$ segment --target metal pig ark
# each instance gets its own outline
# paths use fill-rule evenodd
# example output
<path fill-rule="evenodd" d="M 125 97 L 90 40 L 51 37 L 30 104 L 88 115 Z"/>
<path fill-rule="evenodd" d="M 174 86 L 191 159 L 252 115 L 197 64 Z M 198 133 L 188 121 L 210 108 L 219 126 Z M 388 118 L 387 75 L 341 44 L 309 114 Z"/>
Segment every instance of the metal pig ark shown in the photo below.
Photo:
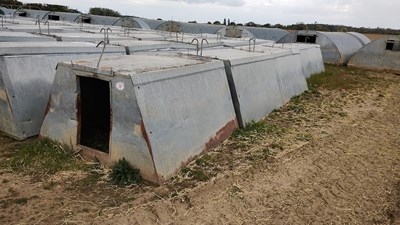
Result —
<path fill-rule="evenodd" d="M 41 43 L 25 42 L 9 42 L 5 43 L 0 43 L 0 130 L 12 137 L 19 140 L 23 140 L 30 137 L 38 135 L 43 121 L 52 85 L 56 70 L 57 63 L 61 61 L 84 58 L 99 57 L 101 49 L 97 48 L 95 44 L 85 43 L 39 42 Z M 122 47 L 109 47 L 104 54 L 125 54 L 125 49 Z"/>
<path fill-rule="evenodd" d="M 139 169 L 143 178 L 156 183 L 162 183 L 202 152 L 213 147 L 227 138 L 238 127 L 223 62 L 187 56 L 171 54 L 169 55 L 154 55 L 139 54 L 103 59 L 98 70 L 96 66 L 97 61 L 60 63 L 57 70 L 48 111 L 41 129 L 41 136 L 46 137 L 70 145 L 88 157 L 95 157 L 105 163 L 110 164 L 124 157 L 133 166 Z"/>

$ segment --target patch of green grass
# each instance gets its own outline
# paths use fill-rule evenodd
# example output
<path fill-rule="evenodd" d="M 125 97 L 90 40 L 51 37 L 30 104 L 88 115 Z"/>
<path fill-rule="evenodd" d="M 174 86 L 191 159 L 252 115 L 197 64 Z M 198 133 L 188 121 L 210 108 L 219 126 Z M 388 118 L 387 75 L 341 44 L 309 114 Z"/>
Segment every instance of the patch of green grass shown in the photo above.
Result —
<path fill-rule="evenodd" d="M 16 172 L 21 172 L 21 173 L 37 175 L 54 174 L 60 171 L 67 171 L 86 170 L 90 167 L 82 161 L 77 159 L 69 148 L 58 143 L 44 139 L 42 140 L 36 140 L 28 143 L 24 143 L 16 145 L 10 154 L 10 158 L 2 161 L 3 167 L 4 167 Z"/>
<path fill-rule="evenodd" d="M 330 90 L 337 89 L 344 89 L 346 90 L 364 87 L 371 81 L 375 79 L 367 76 L 367 71 L 361 69 L 351 68 L 346 67 L 342 66 L 328 65 L 328 63 L 325 67 L 326 71 L 318 74 L 313 75 L 309 78 L 307 80 L 309 90 L 315 90 L 321 88 Z"/>
<path fill-rule="evenodd" d="M 191 177 L 192 177 L 193 180 L 202 181 L 206 181 L 210 179 L 210 177 L 206 174 L 202 168 L 196 166 L 196 167 L 192 169 L 185 167 L 181 169 L 181 173 L 186 174 Z"/>
<path fill-rule="evenodd" d="M 133 184 L 138 184 L 142 183 L 143 180 L 139 173 L 140 173 L 140 170 L 132 167 L 129 163 L 125 158 L 123 158 L 116 162 L 113 166 L 110 175 L 109 173 L 109 178 L 111 182 L 112 183 L 119 186 L 127 186 Z"/>
<path fill-rule="evenodd" d="M 28 203 L 28 198 L 24 197 L 20 198 L 18 198 L 14 200 L 14 203 L 17 204 L 24 205 Z"/>
<path fill-rule="evenodd" d="M 266 124 L 266 123 L 262 121 L 257 122 L 251 121 L 253 122 L 248 123 L 244 129 L 237 129 L 232 135 L 233 139 L 236 140 L 246 140 L 253 139 L 256 137 L 261 136 L 265 134 L 276 135 L 280 135 L 285 132 L 285 129 L 273 124 Z"/>
<path fill-rule="evenodd" d="M 197 159 L 196 159 L 195 163 L 197 166 L 206 167 L 210 166 L 211 164 L 212 157 L 209 155 L 204 155 L 202 156 Z"/>

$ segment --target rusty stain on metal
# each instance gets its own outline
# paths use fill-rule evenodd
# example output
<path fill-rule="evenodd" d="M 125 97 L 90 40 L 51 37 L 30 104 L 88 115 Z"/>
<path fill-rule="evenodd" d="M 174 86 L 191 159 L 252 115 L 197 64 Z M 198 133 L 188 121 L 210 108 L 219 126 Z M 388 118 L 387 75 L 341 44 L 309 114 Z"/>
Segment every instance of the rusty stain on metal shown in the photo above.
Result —
<path fill-rule="evenodd" d="M 85 160 L 92 161 L 98 161 L 103 164 L 106 165 L 111 166 L 113 162 L 111 159 L 109 154 L 102 152 L 96 149 L 91 148 L 86 146 L 80 145 L 78 145 L 77 148 L 78 149 L 80 154 Z"/>
<path fill-rule="evenodd" d="M 157 183 L 161 184 L 165 182 L 165 180 L 161 177 L 158 176 L 157 169 L 155 163 L 153 154 L 152 149 L 151 143 L 148 135 L 143 121 L 142 121 L 140 125 L 142 134 L 144 139 L 145 139 L 153 164 L 154 171 L 155 171 L 153 175 L 150 176 L 156 178 L 153 180 L 158 180 L 159 182 Z"/>
<path fill-rule="evenodd" d="M 233 120 L 232 120 L 229 122 L 212 137 L 206 144 L 206 150 L 208 150 L 216 146 L 220 143 L 228 138 L 232 133 L 232 132 L 238 128 L 238 123 L 236 119 L 236 118 Z"/>
<path fill-rule="evenodd" d="M 80 90 L 77 90 L 80 92 L 77 94 L 76 101 L 76 106 L 75 104 L 76 110 L 77 126 L 77 144 L 80 144 L 81 138 L 80 136 L 81 132 L 81 107 L 80 107 L 81 105 Z"/>

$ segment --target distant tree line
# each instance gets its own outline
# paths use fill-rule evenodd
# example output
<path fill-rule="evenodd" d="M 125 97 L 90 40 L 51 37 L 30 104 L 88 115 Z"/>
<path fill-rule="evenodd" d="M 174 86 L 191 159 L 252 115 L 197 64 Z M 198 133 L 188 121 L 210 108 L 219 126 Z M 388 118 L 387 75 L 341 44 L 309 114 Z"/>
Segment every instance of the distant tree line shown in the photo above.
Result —
<path fill-rule="evenodd" d="M 106 8 L 94 7 L 89 9 L 89 14 L 95 15 L 108 16 L 117 17 L 121 17 L 122 15 L 117 11 L 110 9 Z"/>
<path fill-rule="evenodd" d="M 2 7 L 15 8 L 13 9 L 21 7 L 27 9 L 31 9 L 49 11 L 66 12 L 77 13 L 82 13 L 77 10 L 73 9 L 71 9 L 67 6 L 51 4 L 33 3 L 23 3 L 19 1 L 15 0 L 1 0 L 1 2 L 0 2 Z"/>
<path fill-rule="evenodd" d="M 382 28 L 376 27 L 378 28 L 355 27 L 340 25 L 320 24 L 318 23 L 306 24 L 302 22 L 290 25 L 274 24 L 274 25 L 269 23 L 263 24 L 258 24 L 254 22 L 248 22 L 244 24 L 240 23 L 230 22 L 230 20 L 223 19 L 223 22 L 217 21 L 212 22 L 208 22 L 207 24 L 222 25 L 228 25 L 243 26 L 256 27 L 273 28 L 277 28 L 289 30 L 315 30 L 319 31 L 338 32 L 348 32 L 371 33 L 377 34 L 396 35 L 400 35 L 400 30 L 393 29 L 387 28 Z"/>

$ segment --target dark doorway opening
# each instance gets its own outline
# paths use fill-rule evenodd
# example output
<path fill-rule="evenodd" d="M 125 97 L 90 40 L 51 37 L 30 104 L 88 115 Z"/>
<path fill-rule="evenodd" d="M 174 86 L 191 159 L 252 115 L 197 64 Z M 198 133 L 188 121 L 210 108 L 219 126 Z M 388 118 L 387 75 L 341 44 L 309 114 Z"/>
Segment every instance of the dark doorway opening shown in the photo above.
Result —
<path fill-rule="evenodd" d="M 52 20 L 59 21 L 60 20 L 60 16 L 56 15 L 48 15 L 48 20 Z"/>
<path fill-rule="evenodd" d="M 80 116 L 80 144 L 109 154 L 109 141 L 111 128 L 110 123 L 111 123 L 110 102 L 110 87 L 109 82 L 97 79 L 85 77 L 79 77 L 80 91 L 80 107 L 79 105 L 80 112 L 78 112 Z"/>
<path fill-rule="evenodd" d="M 298 35 L 297 38 L 296 42 L 307 43 L 314 43 L 315 45 L 316 41 L 317 36 L 315 35 Z"/>
<path fill-rule="evenodd" d="M 386 42 L 386 50 L 393 50 L 394 48 L 394 41 L 392 41 L 390 40 Z"/>
<path fill-rule="evenodd" d="M 25 12 L 20 12 L 17 14 L 21 17 L 27 17 L 27 13 Z"/>
<path fill-rule="evenodd" d="M 83 18 L 82 21 L 84 23 L 90 24 L 91 23 L 91 19 L 89 18 Z"/>

